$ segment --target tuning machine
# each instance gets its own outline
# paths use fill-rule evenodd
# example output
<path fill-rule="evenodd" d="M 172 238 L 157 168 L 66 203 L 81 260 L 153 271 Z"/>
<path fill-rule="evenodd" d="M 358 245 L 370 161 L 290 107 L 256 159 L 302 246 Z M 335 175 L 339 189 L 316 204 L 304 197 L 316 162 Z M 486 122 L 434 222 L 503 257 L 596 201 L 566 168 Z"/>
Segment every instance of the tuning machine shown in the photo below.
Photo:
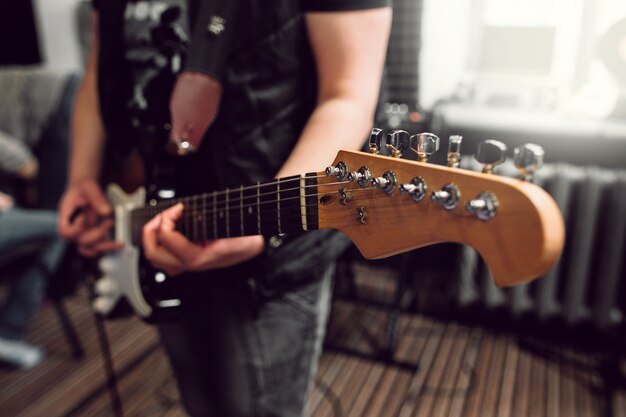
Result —
<path fill-rule="evenodd" d="M 466 210 L 470 212 L 475 214 L 479 219 L 484 220 L 488 220 L 492 218 L 496 215 L 497 210 L 499 206 L 499 202 L 497 198 L 493 193 L 484 191 L 480 193 L 476 198 L 470 201 L 466 205 Z"/>
<path fill-rule="evenodd" d="M 392 157 L 401 157 L 403 152 L 410 148 L 411 143 L 411 137 L 409 133 L 403 130 L 393 130 L 387 133 L 387 141 L 386 145 L 390 152 Z"/>
<path fill-rule="evenodd" d="M 451 135 L 449 138 L 447 158 L 447 167 L 457 168 L 459 167 L 461 158 L 461 154 L 460 150 L 463 137 L 459 135 Z"/>
<path fill-rule="evenodd" d="M 335 166 L 330 166 L 325 169 L 325 176 L 330 177 L 335 176 L 338 181 L 344 181 L 348 179 L 349 171 L 347 164 L 343 161 L 339 161 Z"/>
<path fill-rule="evenodd" d="M 352 182 L 356 182 L 361 188 L 365 188 L 369 186 L 372 176 L 371 172 L 368 167 L 362 166 L 358 171 L 350 172 L 347 177 L 348 181 Z"/>
<path fill-rule="evenodd" d="M 431 200 L 436 203 L 440 205 L 447 210 L 452 210 L 456 208 L 461 197 L 461 192 L 457 185 L 449 183 L 444 185 L 441 189 L 433 192 L 431 196 Z"/>
<path fill-rule="evenodd" d="M 479 144 L 474 158 L 483 165 L 482 173 L 492 174 L 494 167 L 504 162 L 506 158 L 506 152 L 507 148 L 505 144 L 496 140 L 487 140 Z"/>
<path fill-rule="evenodd" d="M 399 188 L 401 194 L 408 194 L 415 202 L 419 202 L 425 197 L 427 190 L 427 185 L 425 180 L 421 177 L 414 177 L 410 183 L 405 184 L 401 184 Z"/>
<path fill-rule="evenodd" d="M 378 188 L 382 190 L 386 194 L 392 194 L 395 189 L 397 182 L 397 178 L 395 174 L 391 171 L 387 171 L 380 177 L 371 178 L 370 183 L 373 188 Z"/>
<path fill-rule="evenodd" d="M 382 129 L 378 128 L 372 128 L 369 139 L 369 152 L 373 154 L 377 154 L 380 152 L 380 148 L 383 146 L 383 142 L 384 134 Z"/>
<path fill-rule="evenodd" d="M 411 148 L 417 155 L 419 162 L 427 162 L 429 156 L 438 151 L 440 143 L 439 137 L 431 133 L 425 132 L 411 136 Z"/>
<path fill-rule="evenodd" d="M 520 179 L 531 181 L 535 172 L 542 166 L 545 154 L 544 150 L 541 146 L 530 143 L 514 148 L 514 164 L 518 170 Z"/>

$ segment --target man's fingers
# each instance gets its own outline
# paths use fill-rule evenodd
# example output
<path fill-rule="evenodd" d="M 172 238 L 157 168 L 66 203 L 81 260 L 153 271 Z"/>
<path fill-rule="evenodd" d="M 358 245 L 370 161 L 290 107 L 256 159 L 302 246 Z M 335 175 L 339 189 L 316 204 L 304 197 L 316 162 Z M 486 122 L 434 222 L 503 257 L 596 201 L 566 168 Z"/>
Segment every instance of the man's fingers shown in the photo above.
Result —
<path fill-rule="evenodd" d="M 143 243 L 144 255 L 151 263 L 155 267 L 164 271 L 170 275 L 178 274 L 184 270 L 184 268 L 182 264 L 176 257 L 161 246 L 159 238 L 159 231 L 163 221 L 163 215 L 159 213 L 159 215 L 150 220 L 143 228 Z"/>
<path fill-rule="evenodd" d="M 74 195 L 69 195 L 63 198 L 59 207 L 59 233 L 63 238 L 72 239 L 80 231 L 84 224 L 80 222 L 78 222 L 80 215 L 76 216 L 76 211 L 86 204 L 86 199 L 79 195 L 73 194 Z"/>
<path fill-rule="evenodd" d="M 108 232 L 113 224 L 113 220 L 105 220 L 99 225 L 91 228 L 87 230 L 83 233 L 77 236 L 77 240 L 78 244 L 88 246 L 102 240 L 106 237 Z"/>
<path fill-rule="evenodd" d="M 78 251 L 82 256 L 89 257 L 93 257 L 101 253 L 106 252 L 110 252 L 120 250 L 125 246 L 121 243 L 114 241 L 103 241 L 90 245 L 78 245 Z"/>
<path fill-rule="evenodd" d="M 106 198 L 102 192 L 100 187 L 94 182 L 90 182 L 83 184 L 82 190 L 89 203 L 98 214 L 102 216 L 106 216 L 110 215 L 112 210 L 110 205 Z"/>
<path fill-rule="evenodd" d="M 182 203 L 178 203 L 162 212 L 160 215 L 161 220 L 160 229 L 167 231 L 174 231 L 176 228 L 176 223 L 183 215 L 184 210 L 184 206 Z"/>

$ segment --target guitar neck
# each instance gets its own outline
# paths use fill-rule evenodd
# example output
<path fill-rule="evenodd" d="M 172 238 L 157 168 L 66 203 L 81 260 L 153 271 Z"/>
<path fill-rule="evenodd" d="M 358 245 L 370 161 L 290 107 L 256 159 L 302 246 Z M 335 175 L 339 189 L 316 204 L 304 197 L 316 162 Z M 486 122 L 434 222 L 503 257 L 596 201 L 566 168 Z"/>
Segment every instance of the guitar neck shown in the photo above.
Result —
<path fill-rule="evenodd" d="M 132 219 L 133 242 L 138 245 L 141 241 L 141 232 L 144 225 L 158 213 L 179 203 L 184 205 L 183 214 L 176 228 L 190 240 L 196 242 L 212 239 L 257 235 L 261 234 L 268 236 L 278 234 L 318 229 L 318 178 L 322 175 L 317 173 L 308 173 L 303 175 L 281 178 L 248 186 L 243 186 L 181 198 L 161 201 L 133 210 Z"/>

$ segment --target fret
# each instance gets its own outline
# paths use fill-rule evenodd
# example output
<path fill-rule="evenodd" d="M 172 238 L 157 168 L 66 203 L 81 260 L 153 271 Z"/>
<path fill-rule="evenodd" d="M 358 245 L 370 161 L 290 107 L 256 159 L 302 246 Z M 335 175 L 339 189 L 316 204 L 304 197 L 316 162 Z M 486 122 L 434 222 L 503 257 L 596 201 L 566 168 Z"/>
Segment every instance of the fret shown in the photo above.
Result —
<path fill-rule="evenodd" d="M 230 217 L 229 196 L 229 190 L 228 187 L 225 191 L 225 212 L 226 218 L 225 222 L 226 228 L 226 237 L 230 237 L 231 236 L 230 229 Z"/>
<path fill-rule="evenodd" d="M 243 235 L 251 235 L 258 234 L 259 217 L 257 200 L 258 190 L 258 186 L 253 186 L 251 187 L 244 187 L 241 189 L 242 201 L 243 201 L 241 213 L 242 217 L 242 227 Z"/>
<path fill-rule="evenodd" d="M 245 236 L 245 231 L 244 218 L 243 211 L 244 199 L 243 190 L 243 186 L 244 185 L 240 186 L 239 199 L 239 204 L 240 224 L 240 230 L 241 236 Z"/>
<path fill-rule="evenodd" d="M 216 238 L 221 238 L 230 237 L 229 231 L 228 218 L 228 189 L 223 192 L 216 192 L 215 195 L 216 226 L 215 233 Z"/>
<path fill-rule="evenodd" d="M 198 222 L 202 220 L 198 215 L 197 196 L 191 197 L 192 207 L 190 215 L 190 220 L 192 224 L 192 241 L 197 242 L 199 241 L 198 230 Z"/>
<path fill-rule="evenodd" d="M 300 176 L 293 176 L 281 179 L 282 186 L 278 193 L 279 197 L 280 205 L 279 217 L 280 221 L 280 226 L 281 233 L 288 232 L 297 232 L 303 230 L 302 223 L 302 210 L 303 206 L 302 201 L 300 183 Z"/>
<path fill-rule="evenodd" d="M 259 187 L 258 202 L 258 210 L 260 218 L 260 228 L 263 235 L 270 236 L 279 233 L 279 227 L 277 213 L 277 185 L 275 181 L 272 181 L 268 183 L 261 183 Z"/>
<path fill-rule="evenodd" d="M 302 229 L 305 231 L 309 230 L 307 223 L 307 215 L 306 186 L 306 182 L 305 175 L 301 175 L 299 183 L 300 206 L 301 216 L 301 221 Z"/>
<path fill-rule="evenodd" d="M 231 189 L 229 193 L 228 214 L 228 223 L 229 237 L 243 236 L 242 233 L 241 212 L 241 208 L 240 206 L 241 202 L 240 197 L 241 191 L 240 187 L 236 189 Z"/>
<path fill-rule="evenodd" d="M 305 190 L 304 190 L 306 205 L 306 220 L 307 228 L 304 230 L 316 230 L 319 228 L 318 209 L 317 211 L 318 198 L 317 175 L 316 173 L 307 173 L 305 176 Z"/>
<path fill-rule="evenodd" d="M 215 190 L 212 194 L 212 209 L 213 231 L 213 238 L 216 239 L 218 238 L 217 217 L 217 193 Z"/>
<path fill-rule="evenodd" d="M 203 241 L 208 239 L 207 226 L 207 205 L 208 193 L 207 195 L 206 193 L 202 195 L 202 208 L 203 228 L 203 232 L 202 237 Z"/>
<path fill-rule="evenodd" d="M 276 216 L 277 218 L 278 232 L 279 234 L 283 233 L 282 230 L 281 218 L 280 199 L 280 178 L 277 178 L 276 181 L 277 191 L 276 198 L 277 212 Z"/>
<path fill-rule="evenodd" d="M 257 182 L 256 193 L 256 199 L 257 219 L 257 230 L 258 234 L 262 234 L 261 224 L 260 203 L 260 182 Z"/>
<path fill-rule="evenodd" d="M 189 204 L 183 199 L 182 201 L 184 206 L 183 211 L 182 219 L 183 221 L 183 227 L 182 231 L 185 236 L 189 238 L 192 227 L 192 220 L 190 215 L 189 217 Z"/>

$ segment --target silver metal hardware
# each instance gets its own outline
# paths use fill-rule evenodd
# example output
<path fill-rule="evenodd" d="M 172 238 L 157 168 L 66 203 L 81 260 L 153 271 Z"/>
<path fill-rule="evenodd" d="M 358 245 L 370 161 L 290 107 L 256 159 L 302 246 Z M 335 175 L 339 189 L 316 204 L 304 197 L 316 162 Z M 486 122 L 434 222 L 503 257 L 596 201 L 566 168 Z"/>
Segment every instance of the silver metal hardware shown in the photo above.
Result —
<path fill-rule="evenodd" d="M 543 164 L 545 153 L 544 149 L 539 145 L 528 143 L 514 149 L 514 163 L 519 172 L 519 178 L 527 181 L 531 181 L 534 174 Z"/>
<path fill-rule="evenodd" d="M 497 198 L 493 193 L 489 192 L 481 192 L 476 198 L 470 201 L 466 205 L 466 210 L 470 212 L 475 214 L 478 218 L 485 221 L 493 218 L 496 214 L 497 210 L 499 206 L 499 202 Z"/>
<path fill-rule="evenodd" d="M 348 205 L 351 200 L 352 200 L 352 196 L 350 190 L 346 188 L 342 188 L 344 189 L 339 190 L 340 200 L 340 204 L 344 205 Z"/>
<path fill-rule="evenodd" d="M 367 214 L 365 210 L 365 207 L 359 207 L 355 210 L 357 211 L 357 221 L 358 221 L 363 224 L 366 224 L 367 222 Z"/>
<path fill-rule="evenodd" d="M 372 176 L 371 172 L 368 167 L 363 166 L 357 171 L 353 171 L 348 174 L 348 180 L 351 182 L 356 182 L 361 188 L 365 188 L 369 186 Z"/>
<path fill-rule="evenodd" d="M 174 142 L 176 146 L 176 151 L 178 156 L 187 156 L 197 151 L 196 150 L 195 148 L 188 139 L 185 138 L 181 138 L 174 141 Z"/>
<path fill-rule="evenodd" d="M 386 146 L 390 151 L 392 157 L 401 157 L 403 152 L 408 149 L 409 149 L 410 145 L 411 138 L 409 133 L 403 130 L 393 130 L 387 133 L 387 141 Z"/>
<path fill-rule="evenodd" d="M 460 164 L 461 154 L 460 150 L 463 137 L 459 135 L 452 135 L 449 137 L 449 141 L 447 157 L 447 167 L 458 168 Z"/>
<path fill-rule="evenodd" d="M 380 149 L 383 145 L 382 141 L 384 140 L 384 134 L 382 129 L 377 128 L 373 128 L 370 134 L 369 141 L 369 152 L 373 154 L 379 154 Z"/>
<path fill-rule="evenodd" d="M 425 196 L 427 191 L 427 185 L 424 179 L 420 177 L 414 177 L 410 183 L 400 185 L 399 189 L 402 194 L 409 194 L 412 199 L 417 202 L 421 201 Z"/>
<path fill-rule="evenodd" d="M 439 137 L 431 133 L 425 132 L 411 136 L 411 149 L 417 154 L 419 162 L 427 162 L 429 156 L 438 151 L 440 143 Z"/>
<path fill-rule="evenodd" d="M 284 242 L 283 237 L 280 235 L 273 235 L 267 240 L 267 244 L 270 248 L 275 249 L 279 248 Z"/>
<path fill-rule="evenodd" d="M 495 140 L 486 140 L 486 141 L 479 143 L 475 156 L 476 160 L 483 165 L 482 172 L 490 174 L 493 173 L 493 168 L 505 161 L 506 157 L 507 146 L 502 142 Z"/>
<path fill-rule="evenodd" d="M 207 31 L 213 35 L 217 36 L 221 34 L 225 29 L 226 23 L 226 19 L 220 16 L 214 15 L 209 18 L 207 26 Z"/>
<path fill-rule="evenodd" d="M 348 177 L 349 170 L 347 165 L 344 161 L 339 161 L 336 166 L 330 166 L 325 169 L 325 175 L 329 177 L 334 176 L 340 181 L 345 181 Z"/>
<path fill-rule="evenodd" d="M 433 192 L 431 196 L 431 200 L 436 203 L 441 205 L 444 209 L 448 210 L 452 210 L 456 208 L 461 197 L 461 193 L 459 189 L 455 184 L 451 183 L 447 183 L 439 190 Z"/>
<path fill-rule="evenodd" d="M 395 174 L 391 171 L 387 171 L 380 177 L 372 178 L 370 181 L 372 187 L 380 189 L 387 194 L 391 194 L 395 189 L 397 182 L 397 178 Z"/>

